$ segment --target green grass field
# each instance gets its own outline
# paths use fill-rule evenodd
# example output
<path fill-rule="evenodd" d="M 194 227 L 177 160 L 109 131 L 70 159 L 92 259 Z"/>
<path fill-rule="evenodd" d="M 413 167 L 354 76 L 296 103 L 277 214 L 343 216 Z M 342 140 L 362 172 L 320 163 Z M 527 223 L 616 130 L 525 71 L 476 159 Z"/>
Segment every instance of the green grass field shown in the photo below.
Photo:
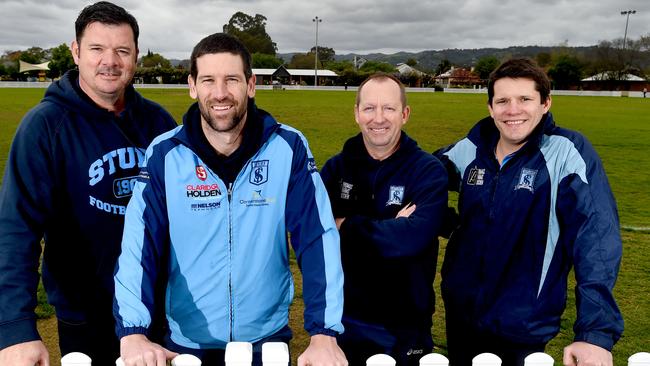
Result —
<path fill-rule="evenodd" d="M 650 264 L 646 256 L 650 255 L 650 130 L 650 100 L 637 98 L 581 97 L 559 96 L 553 99 L 552 110 L 559 125 L 580 131 L 587 136 L 601 156 L 619 207 L 624 249 L 623 259 L 615 294 L 626 322 L 625 333 L 614 349 L 615 365 L 625 365 L 629 356 L 635 352 L 650 351 Z M 346 139 L 358 132 L 353 116 L 354 93 L 338 91 L 258 91 L 256 99 L 259 107 L 269 111 L 280 121 L 297 128 L 305 134 L 319 166 L 339 150 Z M 413 116 L 404 129 L 418 141 L 423 149 L 430 151 L 449 144 L 462 137 L 475 122 L 486 115 L 485 95 L 430 93 L 408 93 Z M 17 125 L 23 114 L 41 99 L 44 89 L 0 89 L 0 166 L 3 170 L 11 140 Z M 191 101 L 185 89 L 143 89 L 142 94 L 166 107 L 179 122 Z M 575 318 L 574 294 L 570 292 L 561 332 L 547 347 L 547 352 L 561 365 L 562 348 L 571 342 L 573 322 Z M 291 323 L 296 335 L 291 347 L 294 359 L 309 341 L 302 329 L 302 307 L 299 287 L 291 316 Z M 445 353 L 444 310 L 438 297 L 433 332 L 438 352 Z M 445 244 L 443 240 L 440 259 L 444 253 Z"/>

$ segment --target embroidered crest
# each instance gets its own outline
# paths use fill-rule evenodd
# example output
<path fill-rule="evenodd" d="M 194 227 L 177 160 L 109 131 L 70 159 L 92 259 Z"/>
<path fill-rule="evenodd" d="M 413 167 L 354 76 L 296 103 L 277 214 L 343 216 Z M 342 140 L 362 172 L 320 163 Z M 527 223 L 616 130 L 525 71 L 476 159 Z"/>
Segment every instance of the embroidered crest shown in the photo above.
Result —
<path fill-rule="evenodd" d="M 526 168 L 522 168 L 519 179 L 518 183 L 515 187 L 515 190 L 522 189 L 526 189 L 530 191 L 530 192 L 534 192 L 534 183 L 536 175 L 538 171 L 536 170 Z"/>
<path fill-rule="evenodd" d="M 349 200 L 350 198 L 350 193 L 353 187 L 353 184 L 342 181 L 340 187 L 340 198 L 342 199 Z"/>
<path fill-rule="evenodd" d="M 389 198 L 386 204 L 387 206 L 390 205 L 401 205 L 403 201 L 405 187 L 403 186 L 390 186 L 389 194 Z"/>
<path fill-rule="evenodd" d="M 202 165 L 198 165 L 195 169 L 196 175 L 201 181 L 205 181 L 207 178 L 207 173 L 205 169 Z"/>
<path fill-rule="evenodd" d="M 470 185 L 483 185 L 484 181 L 485 169 L 480 169 L 475 166 L 475 167 L 471 168 L 468 175 L 467 184 Z"/>
<path fill-rule="evenodd" d="M 260 161 L 254 161 L 251 163 L 252 167 L 249 178 L 249 183 L 256 185 L 260 185 L 266 183 L 268 180 L 268 170 L 269 160 L 262 160 Z"/>

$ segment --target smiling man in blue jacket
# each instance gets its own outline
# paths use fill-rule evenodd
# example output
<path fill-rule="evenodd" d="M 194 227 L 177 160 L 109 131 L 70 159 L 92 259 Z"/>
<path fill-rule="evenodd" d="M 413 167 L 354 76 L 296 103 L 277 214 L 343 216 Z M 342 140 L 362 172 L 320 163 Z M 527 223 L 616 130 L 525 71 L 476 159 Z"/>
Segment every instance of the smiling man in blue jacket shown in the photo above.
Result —
<path fill-rule="evenodd" d="M 621 259 L 622 249 L 616 205 L 601 162 L 593 147 L 582 135 L 555 125 L 551 112 L 550 83 L 544 71 L 529 59 L 513 59 L 503 63 L 490 76 L 488 87 L 488 105 L 490 116 L 478 122 L 464 139 L 435 153 L 447 166 L 451 190 L 459 191 L 459 224 L 448 242 L 442 269 L 442 296 L 445 304 L 450 365 L 471 365 L 471 359 L 479 353 L 490 352 L 501 356 L 504 366 L 521 365 L 528 354 L 543 351 L 547 342 L 558 333 L 567 295 L 567 278 L 572 265 L 575 269 L 577 317 L 574 327 L 575 339 L 564 351 L 564 365 L 612 365 L 611 349 L 622 333 L 623 321 L 612 294 Z"/>
<path fill-rule="evenodd" d="M 334 337 L 343 331 L 341 323 L 343 278 L 340 260 L 339 239 L 326 191 L 304 137 L 299 131 L 275 121 L 271 115 L 254 105 L 255 77 L 252 73 L 250 55 L 241 42 L 228 34 L 216 33 L 201 40 L 192 51 L 189 81 L 190 95 L 198 101 L 190 107 L 181 126 L 157 138 L 147 151 L 145 166 L 141 172 L 127 211 L 122 250 L 115 276 L 116 296 L 114 311 L 121 340 L 121 355 L 127 365 L 161 365 L 176 353 L 191 353 L 201 358 L 204 364 L 223 364 L 225 344 L 232 341 L 253 342 L 255 365 L 261 364 L 261 345 L 267 341 L 287 341 L 292 337 L 287 320 L 294 289 L 289 263 L 288 232 L 303 276 L 304 325 L 311 338 L 311 344 L 298 359 L 299 365 L 348 365 Z M 155 301 L 153 290 L 160 280 L 166 288 L 165 308 L 170 331 L 162 347 L 147 338 Z"/>
<path fill-rule="evenodd" d="M 395 76 L 380 73 L 372 75 L 360 85 L 354 110 L 355 118 L 361 132 L 346 142 L 341 153 L 328 160 L 321 172 L 329 193 L 341 238 L 342 259 L 345 276 L 343 323 L 347 331 L 339 337 L 339 342 L 351 365 L 364 365 L 368 357 L 378 353 L 388 354 L 395 358 L 398 365 L 418 365 L 421 357 L 434 349 L 431 334 L 434 299 L 433 283 L 435 274 L 438 249 L 438 233 L 447 203 L 447 175 L 440 161 L 418 147 L 417 143 L 401 129 L 410 117 L 404 86 Z"/>

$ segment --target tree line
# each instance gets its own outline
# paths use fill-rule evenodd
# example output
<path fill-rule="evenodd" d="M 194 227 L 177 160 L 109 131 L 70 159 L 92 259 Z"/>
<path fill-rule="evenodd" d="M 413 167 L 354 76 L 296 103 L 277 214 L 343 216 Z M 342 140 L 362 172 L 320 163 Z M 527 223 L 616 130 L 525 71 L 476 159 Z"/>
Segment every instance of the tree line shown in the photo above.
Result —
<path fill-rule="evenodd" d="M 546 71 L 557 89 L 565 89 L 575 85 L 584 77 L 602 73 L 612 80 L 617 80 L 629 73 L 644 78 L 650 75 L 650 34 L 635 40 L 630 38 L 623 46 L 623 39 L 601 42 L 596 46 L 579 51 L 564 44 L 553 47 L 551 52 L 540 52 L 534 55 L 498 54 L 484 56 L 468 64 L 455 65 L 447 59 L 442 59 L 435 68 L 422 67 L 416 56 L 400 61 L 412 67 L 418 71 L 400 75 L 404 83 L 411 86 L 435 86 L 435 77 L 455 67 L 465 71 L 471 77 L 484 83 L 490 73 L 505 58 L 515 56 L 533 56 Z M 356 63 L 351 60 L 337 60 L 334 49 L 326 46 L 313 47 L 307 52 L 293 54 L 288 62 L 277 56 L 277 45 L 266 31 L 267 18 L 260 14 L 250 15 L 237 11 L 223 27 L 223 31 L 239 38 L 251 52 L 253 67 L 274 69 L 283 65 L 287 68 L 302 69 L 330 69 L 339 75 L 336 81 L 330 80 L 326 82 L 342 85 L 357 85 L 370 74 L 379 71 L 395 73 L 397 68 L 391 63 L 378 60 L 365 60 L 361 63 Z M 36 64 L 50 61 L 47 77 L 53 79 L 60 77 L 66 71 L 75 67 L 69 48 L 65 43 L 50 49 L 34 47 L 21 51 L 6 51 L 0 58 L 0 80 L 24 80 L 38 72 L 19 73 L 18 60 Z M 135 77 L 136 82 L 149 83 L 185 83 L 189 73 L 188 60 L 174 66 L 163 56 L 148 50 L 137 62 Z"/>

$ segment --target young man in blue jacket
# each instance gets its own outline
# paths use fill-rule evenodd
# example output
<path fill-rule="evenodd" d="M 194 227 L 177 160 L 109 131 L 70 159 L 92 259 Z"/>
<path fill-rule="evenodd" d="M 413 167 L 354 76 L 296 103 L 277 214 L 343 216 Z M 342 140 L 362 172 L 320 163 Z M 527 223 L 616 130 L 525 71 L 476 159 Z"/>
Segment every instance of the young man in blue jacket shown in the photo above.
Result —
<path fill-rule="evenodd" d="M 439 230 L 447 203 L 447 174 L 439 160 L 420 149 L 415 141 L 402 131 L 402 126 L 409 120 L 410 112 L 403 84 L 392 75 L 374 74 L 360 85 L 354 110 L 356 120 L 361 132 L 346 142 L 341 153 L 331 158 L 325 165 L 321 173 L 328 190 L 341 237 L 341 252 L 345 277 L 343 322 L 346 332 L 337 338 L 351 365 L 364 365 L 368 357 L 378 353 L 388 354 L 395 358 L 398 365 L 418 365 L 421 357 L 434 349 L 431 334 L 434 299 L 433 283 L 436 269 Z"/>
<path fill-rule="evenodd" d="M 42 268 L 42 275 L 49 302 L 55 307 L 58 324 L 59 345 L 62 354 L 77 351 L 87 353 L 96 365 L 113 365 L 120 352 L 112 315 L 113 273 L 119 251 L 125 211 L 135 179 L 144 160 L 144 150 L 156 136 L 175 127 L 172 117 L 158 105 L 143 98 L 131 85 L 138 53 L 138 26 L 136 20 L 122 8 L 107 2 L 100 2 L 83 9 L 75 22 L 76 38 L 72 43 L 72 54 L 79 71 L 70 71 L 48 88 L 41 103 L 26 114 L 16 132 L 7 163 L 0 198 L 0 364 L 18 366 L 49 365 L 49 357 L 36 329 L 35 309 L 41 239 L 45 241 Z"/>
<path fill-rule="evenodd" d="M 116 295 L 114 310 L 121 342 L 121 355 L 126 365 L 161 365 L 176 353 L 191 353 L 201 358 L 204 364 L 223 364 L 225 344 L 232 341 L 253 342 L 255 365 L 261 365 L 261 345 L 267 341 L 289 341 L 288 312 L 293 295 L 293 283 L 289 265 L 288 232 L 303 276 L 304 323 L 312 342 L 298 360 L 298 365 L 348 365 L 334 337 L 344 330 L 341 323 L 343 277 L 341 268 L 338 235 L 325 189 L 304 136 L 296 130 L 275 121 L 271 115 L 255 106 L 255 77 L 252 73 L 250 55 L 241 42 L 228 34 L 216 33 L 201 40 L 192 51 L 189 81 L 190 95 L 198 101 L 190 107 L 181 126 L 157 138 L 147 151 L 147 158 L 127 210 L 122 249 L 115 275 Z M 155 300 L 152 289 L 162 276 L 166 289 L 165 308 L 170 332 L 161 346 L 147 339 Z"/>
<path fill-rule="evenodd" d="M 491 352 L 501 357 L 504 365 L 521 365 L 528 354 L 544 350 L 546 343 L 558 333 L 567 295 L 567 277 L 572 266 L 575 270 L 577 315 L 574 342 L 564 349 L 564 365 L 612 365 L 611 349 L 622 333 L 623 321 L 612 294 L 619 267 L 622 250 L 616 205 L 601 162 L 591 144 L 579 133 L 556 126 L 551 113 L 550 83 L 544 71 L 529 59 L 513 59 L 503 63 L 490 76 L 488 87 L 488 105 L 490 116 L 478 122 L 464 139 L 435 153 L 447 166 L 451 190 L 459 191 L 459 223 L 448 244 L 442 269 L 442 294 L 446 311 L 448 350 L 451 365 L 470 365 L 473 357 L 482 352 Z"/>

